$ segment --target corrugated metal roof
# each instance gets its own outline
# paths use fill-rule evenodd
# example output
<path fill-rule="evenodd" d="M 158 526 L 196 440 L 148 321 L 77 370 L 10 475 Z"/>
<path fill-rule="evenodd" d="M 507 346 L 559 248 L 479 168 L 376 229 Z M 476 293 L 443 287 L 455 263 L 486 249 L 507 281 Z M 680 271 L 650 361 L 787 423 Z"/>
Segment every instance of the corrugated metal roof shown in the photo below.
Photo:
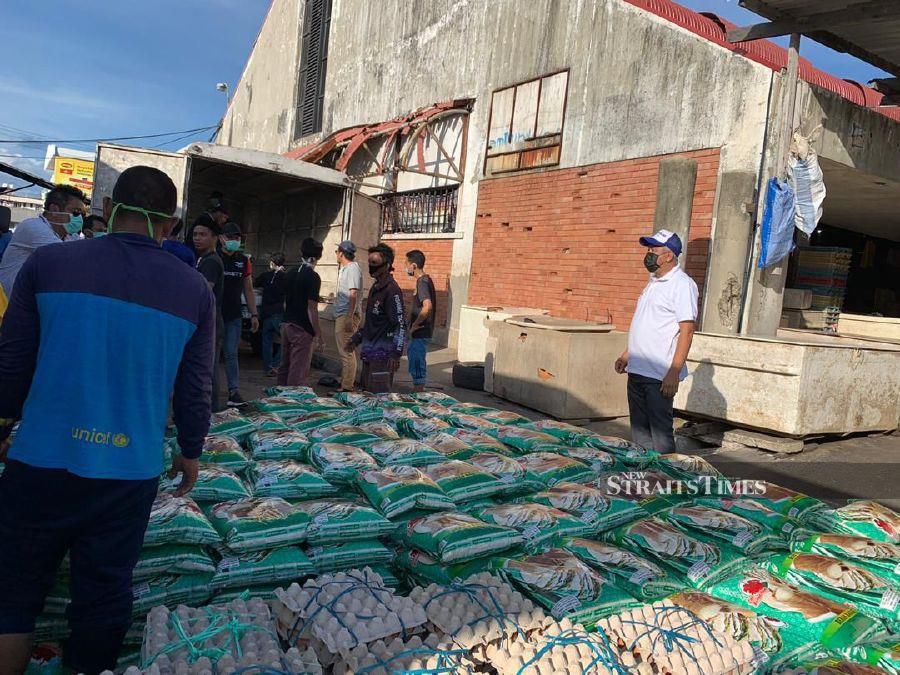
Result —
<path fill-rule="evenodd" d="M 837 2 L 826 0 L 742 0 L 741 5 L 771 20 L 798 20 L 832 11 L 847 10 L 859 17 L 847 22 L 838 22 L 829 26 L 827 30 L 803 32 L 811 38 L 836 50 L 849 53 L 900 78 L 900 2 L 886 2 L 882 0 L 844 0 Z M 877 18 L 866 18 L 866 11 L 879 7 L 880 12 Z"/>

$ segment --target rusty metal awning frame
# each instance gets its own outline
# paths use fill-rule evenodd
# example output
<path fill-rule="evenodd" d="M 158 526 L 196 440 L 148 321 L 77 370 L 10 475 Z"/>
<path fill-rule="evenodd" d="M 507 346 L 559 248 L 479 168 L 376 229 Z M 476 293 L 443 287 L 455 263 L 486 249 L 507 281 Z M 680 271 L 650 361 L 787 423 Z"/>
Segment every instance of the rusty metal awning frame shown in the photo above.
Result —
<path fill-rule="evenodd" d="M 896 0 L 853 0 L 838 2 L 824 0 L 740 0 L 741 6 L 766 18 L 768 22 L 728 30 L 728 40 L 733 43 L 799 33 L 840 52 L 848 53 L 890 73 L 896 78 L 900 78 L 900 2 Z"/>

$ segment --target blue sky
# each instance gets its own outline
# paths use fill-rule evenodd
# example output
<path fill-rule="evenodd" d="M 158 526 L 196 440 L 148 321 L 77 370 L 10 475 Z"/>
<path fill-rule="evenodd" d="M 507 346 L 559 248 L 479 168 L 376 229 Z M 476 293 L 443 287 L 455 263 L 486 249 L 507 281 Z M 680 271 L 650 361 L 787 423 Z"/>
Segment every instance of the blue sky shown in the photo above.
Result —
<path fill-rule="evenodd" d="M 224 110 L 224 95 L 214 88 L 220 80 L 235 86 L 267 9 L 267 0 L 5 0 L 0 17 L 0 139 L 43 138 L 53 139 L 94 138 L 157 133 L 215 125 Z M 865 82 L 884 73 L 856 59 L 804 40 L 802 54 L 817 66 L 839 76 Z M 681 0 L 682 4 L 698 11 L 711 11 L 740 25 L 760 21 L 759 17 L 739 7 L 737 0 Z M 0 144 L 0 155 L 21 154 L 22 158 L 0 158 L 41 175 L 45 145 Z M 173 149 L 210 136 L 209 132 L 193 137 L 130 142 Z M 74 146 L 93 151 L 93 143 Z"/>

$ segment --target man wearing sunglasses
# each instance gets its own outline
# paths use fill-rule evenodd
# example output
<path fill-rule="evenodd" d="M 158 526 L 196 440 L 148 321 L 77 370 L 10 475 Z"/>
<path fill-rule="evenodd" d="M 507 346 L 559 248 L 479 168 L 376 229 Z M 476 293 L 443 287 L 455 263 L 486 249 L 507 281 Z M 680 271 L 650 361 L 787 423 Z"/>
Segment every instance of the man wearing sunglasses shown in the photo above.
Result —
<path fill-rule="evenodd" d="M 85 195 L 76 187 L 61 185 L 49 191 L 45 199 L 44 210 L 40 216 L 22 221 L 16 228 L 0 263 L 0 282 L 7 297 L 11 297 L 14 283 L 21 268 L 34 251 L 43 246 L 69 240 L 78 240 L 83 227 L 84 217 L 87 209 Z"/>

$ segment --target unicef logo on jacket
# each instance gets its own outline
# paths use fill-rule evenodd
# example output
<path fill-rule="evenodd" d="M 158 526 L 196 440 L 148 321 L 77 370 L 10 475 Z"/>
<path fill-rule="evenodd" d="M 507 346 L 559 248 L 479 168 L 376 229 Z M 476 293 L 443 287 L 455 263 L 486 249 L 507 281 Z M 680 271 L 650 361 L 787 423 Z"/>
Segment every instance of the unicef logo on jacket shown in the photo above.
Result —
<path fill-rule="evenodd" d="M 127 447 L 130 443 L 130 437 L 123 433 L 118 433 L 99 431 L 95 429 L 89 429 L 73 427 L 71 431 L 71 437 L 76 440 L 97 445 L 112 445 L 118 448 L 122 448 Z"/>

